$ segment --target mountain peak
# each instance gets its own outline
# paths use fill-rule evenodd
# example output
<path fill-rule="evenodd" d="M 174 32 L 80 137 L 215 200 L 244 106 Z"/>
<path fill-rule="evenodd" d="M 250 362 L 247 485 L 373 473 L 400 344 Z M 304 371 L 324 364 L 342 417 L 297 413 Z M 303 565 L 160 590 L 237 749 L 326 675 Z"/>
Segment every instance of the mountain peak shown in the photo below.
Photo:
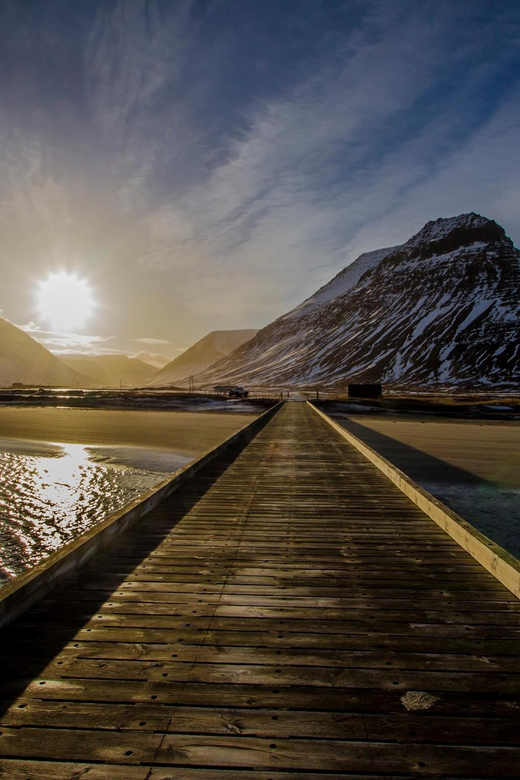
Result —
<path fill-rule="evenodd" d="M 441 218 L 427 222 L 422 229 L 404 244 L 403 248 L 409 249 L 419 245 L 429 244 L 434 250 L 442 243 L 442 250 L 470 244 L 478 241 L 487 242 L 498 240 L 505 240 L 511 244 L 502 227 L 495 222 L 474 212 L 471 212 L 448 218 Z"/>
<path fill-rule="evenodd" d="M 252 329 L 243 329 L 239 330 L 216 330 L 209 333 L 159 371 L 147 382 L 147 386 L 159 386 L 177 384 L 186 386 L 190 376 L 195 376 L 232 352 L 237 348 L 254 337 L 258 331 Z"/>

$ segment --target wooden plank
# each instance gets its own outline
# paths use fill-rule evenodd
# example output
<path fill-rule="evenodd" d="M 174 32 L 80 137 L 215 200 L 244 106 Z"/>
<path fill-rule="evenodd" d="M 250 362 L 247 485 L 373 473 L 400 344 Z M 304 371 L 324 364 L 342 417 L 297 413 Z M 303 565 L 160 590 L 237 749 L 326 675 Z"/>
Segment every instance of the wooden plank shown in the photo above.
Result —
<path fill-rule="evenodd" d="M 0 735 L 0 750 L 3 757 L 50 759 L 58 758 L 64 761 L 102 761 L 123 764 L 136 764 L 153 762 L 156 753 L 161 743 L 162 735 L 142 731 L 138 732 L 121 732 L 104 730 L 70 729 L 36 727 L 26 728 L 14 728 L 2 727 Z"/>
<path fill-rule="evenodd" d="M 392 745 L 375 742 L 348 742 L 321 740 L 277 739 L 273 741 L 259 738 L 167 735 L 161 745 L 157 762 L 167 762 L 174 766 L 199 765 L 230 767 L 236 766 L 269 769 L 315 770 L 343 772 L 362 772 L 369 767 L 385 773 L 398 772 L 434 775 L 453 772 L 461 775 L 473 773 L 475 766 L 484 777 L 491 772 L 501 779 L 518 777 L 518 764 L 520 760 L 520 749 L 508 747 L 475 747 L 443 745 L 442 751 L 429 744 L 411 745 Z"/>
<path fill-rule="evenodd" d="M 215 615 L 219 617 L 248 617 L 285 618 L 312 621 L 316 619 L 326 619 L 332 621 L 356 621 L 401 622 L 417 622 L 423 621 L 440 622 L 444 620 L 450 624 L 494 626 L 509 626 L 520 627 L 520 615 L 518 611 L 498 614 L 493 610 L 486 612 L 475 611 L 467 612 L 451 612 L 448 616 L 443 612 L 431 610 L 418 611 L 413 609 L 405 610 L 381 610 L 376 613 L 371 610 L 367 610 L 367 616 L 363 615 L 361 610 L 352 610 L 326 607 L 302 608 L 290 605 L 285 607 L 255 606 L 238 606 L 223 604 L 215 607 Z M 197 612 L 203 611 L 207 613 L 207 609 L 199 607 Z"/>
<path fill-rule="evenodd" d="M 210 707 L 202 708 L 174 707 L 167 731 L 177 733 L 256 736 L 264 738 L 294 738 L 348 740 L 363 740 L 368 739 L 378 742 L 416 743 L 420 741 L 429 742 L 433 734 L 445 744 L 474 745 L 478 746 L 504 744 L 518 746 L 518 722 L 512 718 L 505 721 L 495 718 L 442 717 L 403 714 L 389 716 L 354 713 L 322 712 L 272 709 L 254 710 L 234 709 Z"/>
<path fill-rule="evenodd" d="M 196 683 L 174 684 L 162 682 L 70 679 L 66 680 L 46 680 L 44 686 L 40 687 L 41 680 L 30 681 L 23 695 L 14 702 L 13 709 L 34 700 L 53 703 L 59 708 L 62 703 L 79 702 L 109 704 L 170 705 L 174 706 L 219 708 L 226 707 L 281 709 L 373 714 L 406 714 L 402 691 L 396 689 L 388 690 L 318 688 L 310 686 L 274 687 L 244 684 L 200 684 Z M 464 717 L 471 723 L 474 718 L 516 719 L 520 705 L 518 697 L 506 697 L 500 694 L 445 691 L 434 698 L 425 714 Z"/>
<path fill-rule="evenodd" d="M 61 762 L 0 758 L 0 780 L 79 780 L 83 778 L 90 780 L 108 780 L 106 764 Z M 110 780 L 149 780 L 150 768 L 110 763 Z"/>
<path fill-rule="evenodd" d="M 354 668 L 401 668 L 412 670 L 486 671 L 520 673 L 520 657 L 516 655 L 489 655 L 470 653 L 424 652 L 397 652 L 389 650 L 375 651 L 366 642 L 364 650 L 348 650 L 320 648 L 307 650 L 281 646 L 274 648 L 262 647 L 260 643 L 249 647 L 218 645 L 205 639 L 204 644 L 195 645 L 184 643 L 126 643 L 122 641 L 112 642 L 76 642 L 66 646 L 56 664 L 60 664 L 61 660 L 83 659 L 153 661 L 164 662 L 195 663 L 244 665 L 248 664 L 280 666 L 304 666 Z M 16 656 L 12 656 L 11 664 L 16 664 Z"/>
<path fill-rule="evenodd" d="M 163 731 L 168 728 L 171 717 L 171 708 L 147 702 L 137 705 L 67 701 L 59 702 L 51 702 L 30 698 L 18 702 L 0 717 L 0 725 L 10 727 L 16 727 L 36 725 L 45 727 L 75 729 L 85 729 L 88 724 L 94 724 L 96 729 L 115 731 Z"/>
<path fill-rule="evenodd" d="M 323 773 L 306 772 L 299 771 L 295 773 L 283 770 L 279 772 L 274 768 L 266 772 L 255 770 L 244 770 L 227 767 L 224 773 L 221 769 L 197 768 L 182 766 L 182 780 L 223 780 L 224 776 L 228 780 L 272 780 L 276 778 L 280 780 L 337 780 L 345 778 L 351 778 L 351 780 L 357 780 L 358 776 Z M 177 767 L 169 770 L 165 767 L 152 769 L 147 780 L 178 780 L 180 776 Z M 381 775 L 363 774 L 363 780 L 380 780 Z M 392 774 L 392 780 L 409 780 L 410 776 Z"/>
<path fill-rule="evenodd" d="M 519 675 L 499 672 L 445 671 L 414 670 L 385 668 L 381 669 L 305 666 L 275 666 L 258 664 L 186 663 L 168 663 L 142 660 L 136 661 L 108 660 L 67 659 L 62 656 L 62 660 L 49 664 L 43 672 L 49 679 L 74 678 L 102 680 L 133 680 L 147 682 L 167 681 L 172 682 L 223 683 L 276 686 L 305 685 L 316 687 L 361 688 L 408 691 L 413 690 L 469 692 L 475 688 L 483 692 L 514 695 L 518 693 L 520 685 Z"/>

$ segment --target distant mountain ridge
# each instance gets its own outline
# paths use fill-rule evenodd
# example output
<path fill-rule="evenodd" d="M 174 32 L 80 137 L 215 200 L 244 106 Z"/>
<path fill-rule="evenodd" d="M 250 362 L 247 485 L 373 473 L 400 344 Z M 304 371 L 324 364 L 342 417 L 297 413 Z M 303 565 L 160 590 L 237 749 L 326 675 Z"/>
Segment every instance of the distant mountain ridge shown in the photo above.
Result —
<path fill-rule="evenodd" d="M 74 370 L 89 376 L 97 384 L 103 387 L 118 387 L 122 385 L 127 387 L 142 386 L 156 372 L 156 368 L 136 358 L 132 358 L 124 354 L 90 355 L 71 354 L 60 356 L 60 359 L 67 365 Z"/>
<path fill-rule="evenodd" d="M 89 387 L 93 384 L 91 379 L 79 373 L 63 363 L 63 362 L 21 329 L 0 318 L 0 387 L 10 387 L 15 381 L 27 385 L 60 386 L 75 387 Z"/>
<path fill-rule="evenodd" d="M 157 387 L 175 384 L 179 386 L 187 386 L 189 382 L 189 376 L 195 376 L 198 384 L 198 375 L 213 364 L 233 351 L 256 334 L 257 330 L 245 329 L 243 330 L 228 330 L 212 331 L 160 370 L 147 382 L 147 386 Z"/>
<path fill-rule="evenodd" d="M 497 223 L 473 212 L 450 218 L 431 221 L 403 245 L 364 254 L 303 303 L 258 332 L 252 339 L 198 377 L 201 383 L 230 382 L 248 385 L 342 386 L 350 382 L 380 382 L 397 387 L 517 388 L 520 377 L 520 253 Z"/>

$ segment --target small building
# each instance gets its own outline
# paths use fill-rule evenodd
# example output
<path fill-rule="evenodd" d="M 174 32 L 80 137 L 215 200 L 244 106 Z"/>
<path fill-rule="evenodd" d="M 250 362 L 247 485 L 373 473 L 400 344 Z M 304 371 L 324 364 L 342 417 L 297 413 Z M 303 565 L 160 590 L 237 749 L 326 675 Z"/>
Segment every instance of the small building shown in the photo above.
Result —
<path fill-rule="evenodd" d="M 352 398 L 373 399 L 377 399 L 381 397 L 382 393 L 382 385 L 377 383 L 373 383 L 369 384 L 348 384 L 348 397 Z"/>

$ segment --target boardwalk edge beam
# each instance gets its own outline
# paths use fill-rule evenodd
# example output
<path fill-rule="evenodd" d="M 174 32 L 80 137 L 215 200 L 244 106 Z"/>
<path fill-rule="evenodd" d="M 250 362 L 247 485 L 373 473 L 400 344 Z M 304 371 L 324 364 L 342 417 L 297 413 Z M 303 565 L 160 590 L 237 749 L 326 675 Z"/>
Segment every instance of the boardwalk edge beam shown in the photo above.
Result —
<path fill-rule="evenodd" d="M 476 529 L 468 522 L 414 482 L 408 476 L 366 444 L 346 430 L 313 404 L 307 401 L 309 406 L 374 465 L 414 503 L 450 536 L 455 541 L 519 599 L 520 597 L 520 562 L 516 558 Z"/>
<path fill-rule="evenodd" d="M 0 588 L 0 626 L 7 625 L 50 592 L 56 585 L 77 570 L 119 536 L 161 503 L 201 469 L 230 446 L 241 439 L 251 440 L 279 410 L 284 402 L 279 402 L 218 445 L 205 452 L 197 459 L 160 482 L 153 488 L 119 510 L 110 514 L 102 521 L 47 557 L 43 561 Z"/>

